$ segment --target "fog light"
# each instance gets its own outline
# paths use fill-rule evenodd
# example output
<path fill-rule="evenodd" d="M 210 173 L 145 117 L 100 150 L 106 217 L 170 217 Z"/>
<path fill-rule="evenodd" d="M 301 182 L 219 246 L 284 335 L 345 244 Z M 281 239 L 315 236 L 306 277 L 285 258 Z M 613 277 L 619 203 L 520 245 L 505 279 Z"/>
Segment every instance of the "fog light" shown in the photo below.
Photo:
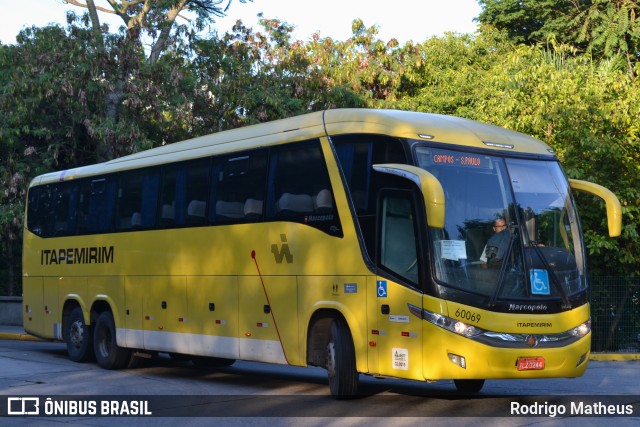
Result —
<path fill-rule="evenodd" d="M 451 362 L 464 369 L 466 369 L 466 361 L 464 357 L 450 353 L 448 353 L 448 356 Z"/>
<path fill-rule="evenodd" d="M 587 353 L 584 353 L 579 359 L 576 365 L 576 367 L 580 366 L 587 358 Z"/>

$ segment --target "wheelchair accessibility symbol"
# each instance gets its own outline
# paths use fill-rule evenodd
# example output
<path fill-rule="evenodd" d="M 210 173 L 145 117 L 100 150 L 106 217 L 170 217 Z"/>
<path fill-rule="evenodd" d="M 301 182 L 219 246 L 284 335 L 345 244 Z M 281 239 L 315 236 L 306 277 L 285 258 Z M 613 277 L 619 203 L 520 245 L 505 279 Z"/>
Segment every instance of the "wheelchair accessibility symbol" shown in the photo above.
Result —
<path fill-rule="evenodd" d="M 550 295 L 550 290 L 548 272 L 542 269 L 531 269 L 530 271 L 531 293 L 537 295 Z"/>
<path fill-rule="evenodd" d="M 378 280 L 377 283 L 377 296 L 380 298 L 386 298 L 387 296 L 387 282 L 383 280 Z"/>

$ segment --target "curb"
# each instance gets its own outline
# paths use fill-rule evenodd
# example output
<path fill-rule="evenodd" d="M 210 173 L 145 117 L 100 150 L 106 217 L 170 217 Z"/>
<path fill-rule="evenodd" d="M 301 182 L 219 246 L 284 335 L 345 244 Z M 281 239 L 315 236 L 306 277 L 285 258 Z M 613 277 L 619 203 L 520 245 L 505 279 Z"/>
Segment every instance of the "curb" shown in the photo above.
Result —
<path fill-rule="evenodd" d="M 594 354 L 592 353 L 589 358 L 590 360 L 595 361 L 636 361 L 640 360 L 640 353 L 600 353 Z"/>
<path fill-rule="evenodd" d="M 8 340 L 31 341 L 43 341 L 41 339 L 26 333 L 14 333 L 0 332 L 0 340 Z"/>

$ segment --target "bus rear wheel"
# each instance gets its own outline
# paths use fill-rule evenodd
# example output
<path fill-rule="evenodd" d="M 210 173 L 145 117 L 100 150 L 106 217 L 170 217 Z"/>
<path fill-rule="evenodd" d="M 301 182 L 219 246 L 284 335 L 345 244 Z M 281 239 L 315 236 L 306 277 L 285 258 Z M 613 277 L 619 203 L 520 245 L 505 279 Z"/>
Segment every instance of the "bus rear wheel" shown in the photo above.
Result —
<path fill-rule="evenodd" d="M 475 393 L 479 392 L 482 388 L 486 380 L 479 379 L 481 380 L 454 380 L 454 385 L 455 383 L 456 388 L 459 392 L 468 393 Z"/>
<path fill-rule="evenodd" d="M 327 369 L 329 386 L 332 396 L 337 399 L 343 399 L 352 397 L 357 395 L 359 380 L 359 376 L 355 366 L 355 352 L 351 336 L 348 328 L 345 322 L 340 319 L 334 319 L 330 328 L 330 336 L 327 348 Z"/>
<path fill-rule="evenodd" d="M 129 363 L 131 356 L 130 350 L 117 346 L 115 323 L 111 311 L 104 311 L 98 318 L 95 326 L 94 335 L 94 347 L 96 359 L 99 366 L 105 369 L 120 369 L 124 367 Z"/>
<path fill-rule="evenodd" d="M 76 307 L 71 312 L 66 323 L 64 334 L 68 356 L 72 361 L 79 362 L 88 362 L 94 358 L 92 329 L 90 325 L 85 324 L 83 312 L 81 307 Z"/>

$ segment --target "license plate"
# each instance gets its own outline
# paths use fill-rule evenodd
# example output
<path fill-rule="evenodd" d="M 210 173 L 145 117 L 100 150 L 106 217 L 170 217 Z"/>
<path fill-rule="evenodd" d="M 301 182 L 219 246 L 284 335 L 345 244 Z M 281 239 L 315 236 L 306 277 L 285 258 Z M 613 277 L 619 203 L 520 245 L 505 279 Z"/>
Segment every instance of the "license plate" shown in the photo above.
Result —
<path fill-rule="evenodd" d="M 545 359 L 542 357 L 522 357 L 518 358 L 517 365 L 517 371 L 534 370 L 543 370 L 545 366 Z"/>

